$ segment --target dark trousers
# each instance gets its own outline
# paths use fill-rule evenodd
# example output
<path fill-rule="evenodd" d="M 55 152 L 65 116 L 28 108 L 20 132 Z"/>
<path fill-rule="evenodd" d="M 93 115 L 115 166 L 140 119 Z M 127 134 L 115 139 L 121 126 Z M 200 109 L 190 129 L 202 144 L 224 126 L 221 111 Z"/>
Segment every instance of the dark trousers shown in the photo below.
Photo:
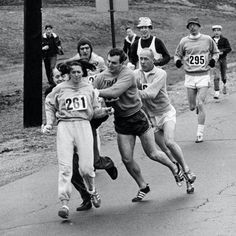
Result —
<path fill-rule="evenodd" d="M 219 61 L 218 61 L 213 73 L 214 77 L 214 89 L 215 91 L 219 91 L 220 89 L 220 77 L 222 81 L 225 85 L 226 83 L 226 74 L 227 66 L 227 62 L 226 58 L 222 58 L 224 59 L 219 59 Z"/>
<path fill-rule="evenodd" d="M 50 85 L 53 85 L 54 84 L 53 79 L 53 69 L 56 65 L 57 57 L 57 55 L 49 57 L 46 57 L 42 60 L 44 60 L 45 69 L 47 78 Z"/>
<path fill-rule="evenodd" d="M 80 194 L 83 201 L 89 201 L 90 199 L 90 195 L 87 191 L 87 189 L 84 183 L 82 176 L 80 175 L 78 162 L 78 158 L 79 158 L 76 152 L 74 152 L 73 159 L 73 173 L 71 181 L 74 186 Z M 114 166 L 114 162 L 108 157 L 104 156 L 100 156 L 99 149 L 98 150 L 97 135 L 96 129 L 92 124 L 92 129 L 94 140 L 94 147 L 93 145 L 94 153 L 94 168 L 97 169 L 108 169 Z"/>

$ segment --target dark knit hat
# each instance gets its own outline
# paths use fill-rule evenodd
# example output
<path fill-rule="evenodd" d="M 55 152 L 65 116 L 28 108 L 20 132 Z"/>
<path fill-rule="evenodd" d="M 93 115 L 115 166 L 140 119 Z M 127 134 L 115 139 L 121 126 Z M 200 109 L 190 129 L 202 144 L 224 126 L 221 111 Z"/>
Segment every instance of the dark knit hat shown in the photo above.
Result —
<path fill-rule="evenodd" d="M 45 30 L 48 28 L 53 29 L 53 26 L 49 24 L 46 24 L 45 26 Z"/>
<path fill-rule="evenodd" d="M 189 19 L 188 19 L 186 27 L 188 28 L 189 26 L 189 24 L 193 23 L 199 25 L 197 26 L 201 27 L 200 21 L 199 21 L 198 17 L 194 17 Z"/>
<path fill-rule="evenodd" d="M 93 49 L 91 41 L 87 38 L 85 37 L 82 38 L 80 38 L 78 42 L 77 49 L 78 53 L 79 53 L 80 47 L 83 45 L 88 44 L 91 50 L 91 54 Z"/>

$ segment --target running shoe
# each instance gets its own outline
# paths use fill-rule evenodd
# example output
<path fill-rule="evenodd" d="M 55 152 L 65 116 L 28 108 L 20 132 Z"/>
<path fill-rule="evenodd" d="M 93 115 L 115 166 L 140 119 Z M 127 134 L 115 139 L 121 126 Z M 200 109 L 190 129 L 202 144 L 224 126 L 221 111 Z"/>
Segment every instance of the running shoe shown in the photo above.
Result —
<path fill-rule="evenodd" d="M 219 99 L 220 92 L 219 91 L 215 91 L 213 99 L 214 98 L 215 99 Z"/>
<path fill-rule="evenodd" d="M 69 215 L 69 207 L 65 205 L 64 204 L 58 212 L 58 216 L 60 216 L 62 218 L 67 219 Z"/>
<path fill-rule="evenodd" d="M 199 143 L 203 142 L 203 135 L 197 135 L 197 139 L 196 139 L 195 143 Z"/>
<path fill-rule="evenodd" d="M 149 191 L 150 193 L 150 188 L 148 184 L 147 184 L 145 188 L 139 190 L 136 197 L 132 199 L 132 202 L 138 202 L 142 201 L 142 200 Z"/>
<path fill-rule="evenodd" d="M 79 211 L 84 211 L 88 210 L 92 208 L 92 204 L 90 200 L 91 199 L 87 200 L 84 200 L 76 210 Z"/>
<path fill-rule="evenodd" d="M 116 167 L 114 166 L 111 167 L 107 169 L 105 169 L 105 170 L 111 178 L 112 179 L 114 180 L 117 179 L 118 175 L 118 171 Z"/>
<path fill-rule="evenodd" d="M 177 162 L 173 164 L 175 164 L 176 165 L 177 169 L 177 170 L 174 176 L 175 178 L 175 180 L 178 186 L 181 187 L 182 185 L 182 183 L 184 180 L 182 169 L 179 163 Z"/>
<path fill-rule="evenodd" d="M 94 207 L 99 208 L 101 204 L 101 200 L 100 196 L 96 190 L 95 189 L 93 193 L 91 193 L 91 200 L 94 206 Z"/>
<path fill-rule="evenodd" d="M 223 94 L 227 94 L 227 90 L 226 85 L 224 85 L 222 90 Z"/>
<path fill-rule="evenodd" d="M 190 170 L 184 173 L 184 178 L 191 184 L 193 184 L 194 183 L 196 179 L 196 175 Z"/>

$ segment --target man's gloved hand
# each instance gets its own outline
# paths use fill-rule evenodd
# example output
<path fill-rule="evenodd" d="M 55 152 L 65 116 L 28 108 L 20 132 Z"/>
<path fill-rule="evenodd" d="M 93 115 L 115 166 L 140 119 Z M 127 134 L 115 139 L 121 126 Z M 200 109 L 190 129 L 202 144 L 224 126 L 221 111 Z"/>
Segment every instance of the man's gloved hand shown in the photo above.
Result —
<path fill-rule="evenodd" d="M 209 62 L 209 66 L 212 68 L 215 67 L 215 60 L 212 58 Z"/>
<path fill-rule="evenodd" d="M 176 67 L 179 68 L 183 65 L 181 61 L 182 60 L 177 60 L 176 63 Z"/>

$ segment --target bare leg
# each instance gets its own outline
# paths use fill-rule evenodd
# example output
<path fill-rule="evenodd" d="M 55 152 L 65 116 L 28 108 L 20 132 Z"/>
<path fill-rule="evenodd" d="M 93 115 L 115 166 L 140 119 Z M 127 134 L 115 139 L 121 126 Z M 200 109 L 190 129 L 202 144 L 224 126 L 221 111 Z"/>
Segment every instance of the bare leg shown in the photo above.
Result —
<path fill-rule="evenodd" d="M 205 120 L 206 114 L 204 106 L 207 94 L 208 88 L 209 87 L 202 87 L 204 88 L 199 88 L 198 90 L 197 105 L 199 110 L 198 119 L 198 124 L 204 125 L 205 124 Z"/>
<path fill-rule="evenodd" d="M 142 146 L 146 154 L 149 158 L 162 164 L 168 167 L 172 172 L 175 175 L 177 171 L 177 167 L 176 166 L 167 156 L 164 152 L 158 150 L 156 146 L 155 141 L 154 134 L 152 129 L 151 129 L 147 131 L 142 135 L 140 137 L 140 141 L 141 139 Z"/>
<path fill-rule="evenodd" d="M 143 178 L 141 172 L 139 165 L 134 161 L 133 154 L 135 143 L 136 137 L 132 135 L 127 135 L 117 134 L 117 138 L 118 146 L 122 159 L 123 162 L 126 168 L 130 175 L 131 175 L 138 185 L 140 189 L 145 188 L 147 184 L 146 183 Z"/>
<path fill-rule="evenodd" d="M 190 169 L 185 161 L 184 156 L 182 150 L 178 144 L 176 143 L 174 135 L 175 135 L 175 122 L 171 121 L 169 121 L 164 124 L 164 140 L 166 145 L 171 152 L 176 161 L 180 164 L 184 171 L 185 172 L 186 172 Z"/>
<path fill-rule="evenodd" d="M 169 158 L 172 162 L 175 162 L 176 161 L 168 147 L 167 147 L 165 143 L 163 131 L 161 130 L 158 131 L 154 133 L 155 137 L 155 141 L 156 143 L 160 148 Z"/>

